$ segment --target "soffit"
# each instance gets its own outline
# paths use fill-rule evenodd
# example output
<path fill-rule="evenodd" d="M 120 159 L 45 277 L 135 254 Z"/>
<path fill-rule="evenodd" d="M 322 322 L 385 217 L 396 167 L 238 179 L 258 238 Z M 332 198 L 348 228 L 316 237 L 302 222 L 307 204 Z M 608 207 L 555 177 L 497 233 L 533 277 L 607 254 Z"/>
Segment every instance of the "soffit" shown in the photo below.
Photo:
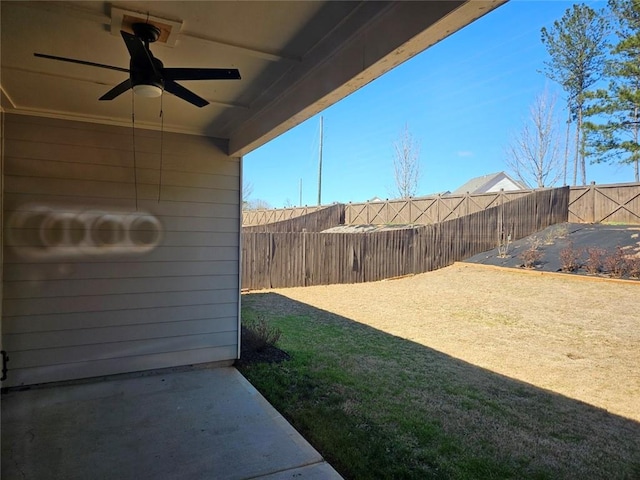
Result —
<path fill-rule="evenodd" d="M 499 5 L 503 0 L 487 1 L 396 2 L 334 2 L 316 1 L 284 2 L 96 2 L 1 2 L 1 68 L 2 108 L 7 111 L 131 126 L 132 98 L 135 106 L 135 121 L 138 126 L 229 139 L 231 155 L 244 154 L 292 127 Z M 161 99 L 146 99 L 125 94 L 112 101 L 97 101 L 99 97 L 126 78 L 126 73 L 33 57 L 34 52 L 73 58 L 128 68 L 129 55 L 116 27 L 112 27 L 114 9 L 137 12 L 176 23 L 171 45 L 156 43 L 150 49 L 168 67 L 214 67 L 239 69 L 242 77 L 240 81 L 192 81 L 181 83 L 211 103 L 199 109 L 167 93 Z"/>

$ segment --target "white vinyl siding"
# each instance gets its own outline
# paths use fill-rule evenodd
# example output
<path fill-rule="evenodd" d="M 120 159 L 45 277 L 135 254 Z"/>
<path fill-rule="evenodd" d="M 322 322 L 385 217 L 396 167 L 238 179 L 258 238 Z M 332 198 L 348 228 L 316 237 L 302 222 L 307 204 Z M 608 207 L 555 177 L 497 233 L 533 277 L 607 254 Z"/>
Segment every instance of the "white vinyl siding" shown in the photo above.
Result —
<path fill-rule="evenodd" d="M 6 387 L 200 363 L 235 360 L 238 349 L 238 314 L 240 182 L 240 160 L 226 156 L 223 141 L 205 137 L 135 129 L 135 172 L 132 129 L 98 124 L 6 114 L 4 156 L 4 220 L 9 235 L 4 237 L 2 345 L 11 357 Z M 19 223 L 20 214 L 44 206 L 72 215 L 88 210 L 127 215 L 136 213 L 136 182 L 138 212 L 154 216 L 161 226 L 160 243 L 150 251 L 132 253 L 129 248 L 113 245 L 106 254 L 74 253 L 70 246 L 58 256 L 27 255 L 32 236 L 10 233 L 24 227 Z M 160 178 L 162 185 L 158 203 Z"/>
<path fill-rule="evenodd" d="M 501 190 L 507 191 L 520 190 L 520 187 L 512 182 L 509 178 L 504 177 L 502 174 L 501 176 L 493 180 L 489 188 L 482 189 L 486 192 L 498 192 Z"/>

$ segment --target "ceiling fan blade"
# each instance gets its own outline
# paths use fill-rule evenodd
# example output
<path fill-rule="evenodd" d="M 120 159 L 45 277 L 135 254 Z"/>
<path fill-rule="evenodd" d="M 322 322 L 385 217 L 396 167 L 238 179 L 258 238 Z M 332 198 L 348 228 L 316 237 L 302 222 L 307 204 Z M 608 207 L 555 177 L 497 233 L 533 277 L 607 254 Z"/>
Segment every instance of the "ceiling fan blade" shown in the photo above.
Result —
<path fill-rule="evenodd" d="M 126 73 L 129 73 L 129 69 L 113 66 L 86 61 L 68 58 L 38 53 L 34 53 L 35 57 L 43 58 L 61 61 L 71 63 L 109 69 Z"/>
<path fill-rule="evenodd" d="M 133 65 L 142 69 L 148 68 L 157 75 L 158 73 L 149 51 L 143 42 L 140 38 L 125 31 L 121 31 L 121 35 L 123 39 L 131 57 Z"/>
<path fill-rule="evenodd" d="M 164 89 L 168 92 L 198 107 L 203 107 L 209 104 L 209 102 L 187 89 L 172 80 L 165 80 Z"/>
<path fill-rule="evenodd" d="M 116 86 L 103 95 L 99 100 L 112 100 L 123 93 L 132 88 L 131 80 L 127 79 Z"/>
<path fill-rule="evenodd" d="M 164 79 L 169 80 L 232 80 L 241 79 L 240 72 L 236 69 L 208 68 L 163 68 L 162 73 Z"/>

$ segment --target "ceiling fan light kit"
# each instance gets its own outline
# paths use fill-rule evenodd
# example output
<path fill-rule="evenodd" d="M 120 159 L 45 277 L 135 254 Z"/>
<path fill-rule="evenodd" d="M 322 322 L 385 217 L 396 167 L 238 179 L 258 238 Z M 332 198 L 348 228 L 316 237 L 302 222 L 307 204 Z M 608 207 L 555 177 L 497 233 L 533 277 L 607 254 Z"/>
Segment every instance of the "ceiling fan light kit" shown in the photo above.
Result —
<path fill-rule="evenodd" d="M 156 98 L 162 95 L 163 89 L 155 85 L 140 84 L 133 86 L 133 92 L 137 95 L 148 98 Z"/>
<path fill-rule="evenodd" d="M 134 34 L 120 30 L 121 35 L 130 54 L 130 65 L 128 70 L 123 68 L 80 60 L 36 53 L 33 55 L 43 58 L 126 72 L 130 73 L 129 78 L 117 85 L 101 97 L 101 101 L 112 100 L 130 89 L 136 94 L 143 97 L 152 98 L 159 97 L 166 91 L 198 107 L 205 107 L 209 102 L 176 82 L 178 81 L 199 80 L 236 80 L 241 79 L 238 69 L 210 68 L 165 68 L 162 62 L 154 57 L 148 45 L 158 40 L 161 32 L 155 25 L 139 22 L 131 25 Z"/>

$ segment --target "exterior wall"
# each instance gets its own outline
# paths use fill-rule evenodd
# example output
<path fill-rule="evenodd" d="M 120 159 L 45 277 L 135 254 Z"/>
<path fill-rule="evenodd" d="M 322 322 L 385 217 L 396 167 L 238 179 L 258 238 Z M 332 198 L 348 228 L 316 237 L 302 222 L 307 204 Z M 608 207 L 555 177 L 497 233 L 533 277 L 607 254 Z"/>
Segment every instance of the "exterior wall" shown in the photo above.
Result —
<path fill-rule="evenodd" d="M 4 198 L 5 237 L 2 334 L 4 347 L 10 357 L 8 379 L 2 386 L 30 384 L 205 362 L 232 361 L 238 355 L 239 277 L 240 159 L 226 157 L 223 141 L 194 136 L 120 127 L 16 115 L 5 115 Z M 158 202 L 160 179 L 162 199 Z"/>

